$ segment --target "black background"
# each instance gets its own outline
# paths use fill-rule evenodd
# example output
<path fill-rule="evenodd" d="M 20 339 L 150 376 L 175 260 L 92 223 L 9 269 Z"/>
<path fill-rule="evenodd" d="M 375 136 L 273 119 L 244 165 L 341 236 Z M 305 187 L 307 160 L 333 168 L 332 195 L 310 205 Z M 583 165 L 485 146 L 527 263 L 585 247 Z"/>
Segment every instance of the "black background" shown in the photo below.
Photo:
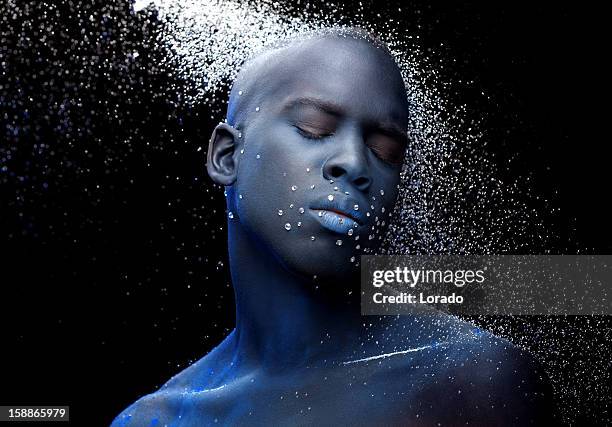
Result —
<path fill-rule="evenodd" d="M 206 143 L 216 121 L 205 106 L 186 107 L 178 97 L 180 82 L 161 65 L 163 51 L 153 43 L 159 27 L 154 15 L 130 13 L 130 4 L 105 2 L 57 3 L 21 2 L 15 15 L 5 2 L 0 17 L 0 169 L 0 220 L 0 238 L 5 252 L 0 258 L 2 362 L 0 404 L 69 404 L 75 425 L 105 425 L 132 401 L 151 391 L 212 348 L 234 326 L 233 297 L 227 272 L 222 190 L 211 185 L 204 171 Z M 554 253 L 612 253 L 608 206 L 609 193 L 607 88 L 604 63 L 609 50 L 604 37 L 603 11 L 584 5 L 479 2 L 445 6 L 413 1 L 402 5 L 402 14 L 392 13 L 410 33 L 419 34 L 422 46 L 444 62 L 443 78 L 475 80 L 474 87 L 455 86 L 455 96 L 470 106 L 475 117 L 481 117 L 505 178 L 530 176 L 531 191 L 547 203 L 535 202 L 553 236 L 548 248 Z M 603 423 L 603 407 L 592 407 L 579 422 Z M 366 11 L 376 14 L 375 5 L 366 2 Z M 135 60 L 126 55 L 135 49 L 141 53 Z"/>

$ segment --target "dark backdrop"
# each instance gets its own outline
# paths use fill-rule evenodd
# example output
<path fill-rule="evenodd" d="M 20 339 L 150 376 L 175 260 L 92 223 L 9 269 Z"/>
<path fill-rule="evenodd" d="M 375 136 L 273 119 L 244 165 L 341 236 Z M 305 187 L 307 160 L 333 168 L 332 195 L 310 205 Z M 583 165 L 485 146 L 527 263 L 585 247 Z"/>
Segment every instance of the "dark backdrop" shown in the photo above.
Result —
<path fill-rule="evenodd" d="M 4 251 L 0 258 L 1 404 L 70 404 L 75 425 L 106 425 L 122 409 L 207 352 L 233 328 L 233 295 L 227 273 L 222 190 L 211 185 L 204 170 L 206 143 L 216 120 L 204 106 L 186 107 L 175 88 L 181 85 L 161 64 L 162 52 L 154 43 L 159 26 L 154 15 L 131 13 L 128 2 L 21 2 L 14 8 L 4 0 L 0 4 L 0 240 Z M 603 64 L 609 48 L 603 40 L 603 11 L 581 3 L 568 7 L 558 4 L 508 3 L 480 2 L 449 6 L 412 2 L 402 5 L 403 13 L 395 16 L 446 64 L 442 78 L 475 80 L 474 88 L 456 87 L 456 98 L 472 107 L 475 117 L 481 117 L 505 177 L 530 176 L 532 193 L 546 201 L 543 217 L 553 236 L 549 247 L 553 253 L 611 253 L 608 201 L 610 178 L 606 149 L 608 144 L 607 87 Z M 603 406 L 585 409 L 584 422 L 603 423 Z M 367 12 L 376 13 L 375 5 L 365 2 Z"/>

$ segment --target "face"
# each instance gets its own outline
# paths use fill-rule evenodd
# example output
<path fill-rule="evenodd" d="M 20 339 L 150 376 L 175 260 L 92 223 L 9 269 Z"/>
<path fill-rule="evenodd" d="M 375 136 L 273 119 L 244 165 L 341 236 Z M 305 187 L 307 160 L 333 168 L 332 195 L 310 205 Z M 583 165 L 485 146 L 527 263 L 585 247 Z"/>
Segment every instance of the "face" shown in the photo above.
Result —
<path fill-rule="evenodd" d="M 348 39 L 324 39 L 310 42 L 286 54 L 261 85 L 261 102 L 249 110 L 244 123 L 240 123 L 241 141 L 236 181 L 228 190 L 228 207 L 247 232 L 268 248 L 285 267 L 322 285 L 345 287 L 358 280 L 360 254 L 375 252 L 383 235 L 397 197 L 397 186 L 405 150 L 408 110 L 405 90 L 397 67 L 384 53 L 363 41 Z"/>

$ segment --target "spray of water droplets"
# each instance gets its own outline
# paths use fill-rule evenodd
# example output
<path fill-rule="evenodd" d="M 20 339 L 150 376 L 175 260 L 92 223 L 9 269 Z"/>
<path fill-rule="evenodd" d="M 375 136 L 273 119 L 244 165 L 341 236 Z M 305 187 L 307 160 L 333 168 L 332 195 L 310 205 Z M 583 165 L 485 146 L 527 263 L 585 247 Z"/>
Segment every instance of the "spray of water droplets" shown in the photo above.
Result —
<path fill-rule="evenodd" d="M 445 82 L 438 77 L 439 65 L 429 60 L 419 47 L 418 35 L 402 34 L 392 19 L 382 19 L 380 24 L 365 21 L 361 10 L 345 11 L 341 6 L 328 5 L 325 11 L 306 6 L 297 9 L 269 1 L 247 2 L 222 1 L 194 2 L 154 1 L 155 5 L 167 23 L 160 40 L 172 53 L 167 59 L 185 82 L 184 101 L 188 103 L 207 102 L 214 114 L 223 115 L 230 82 L 244 62 L 277 41 L 326 27 L 358 26 L 371 31 L 387 43 L 401 70 L 410 102 L 409 147 L 399 189 L 400 196 L 394 211 L 387 213 L 390 223 L 386 235 L 374 235 L 384 241 L 382 254 L 468 254 L 547 253 L 546 244 L 551 235 L 540 220 L 538 212 L 527 207 L 529 188 L 516 182 L 503 182 L 496 174 L 494 160 L 487 151 L 487 137 L 480 124 L 467 118 L 466 106 L 452 102 L 444 96 Z M 601 330 L 603 320 L 592 318 L 572 321 L 555 318 L 534 319 L 481 317 L 469 319 L 531 351 L 545 365 L 552 380 L 566 420 L 570 422 L 584 399 L 578 388 L 588 386 L 596 398 L 603 400 L 608 393 L 609 368 L 601 368 L 594 377 L 583 368 L 572 370 L 560 369 L 575 350 L 558 337 L 562 334 Z M 593 364 L 606 359 L 602 347 L 594 346 L 585 342 Z M 142 8 L 151 2 L 142 2 Z"/>

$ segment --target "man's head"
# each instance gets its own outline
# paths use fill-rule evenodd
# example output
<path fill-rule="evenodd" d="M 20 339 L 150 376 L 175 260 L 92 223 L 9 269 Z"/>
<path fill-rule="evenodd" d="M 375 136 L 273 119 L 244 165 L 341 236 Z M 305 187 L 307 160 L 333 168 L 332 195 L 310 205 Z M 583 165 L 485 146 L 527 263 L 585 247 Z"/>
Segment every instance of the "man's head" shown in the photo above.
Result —
<path fill-rule="evenodd" d="M 325 31 L 291 42 L 256 57 L 243 68 L 236 79 L 231 92 L 226 123 L 218 125 L 212 136 L 208 153 L 208 173 L 215 182 L 226 186 L 229 221 L 237 221 L 244 231 L 270 251 L 289 271 L 331 282 L 346 279 L 357 270 L 356 265 L 365 248 L 376 248 L 396 200 L 399 176 L 407 142 L 408 104 L 403 81 L 396 63 L 388 51 L 359 31 Z"/>

